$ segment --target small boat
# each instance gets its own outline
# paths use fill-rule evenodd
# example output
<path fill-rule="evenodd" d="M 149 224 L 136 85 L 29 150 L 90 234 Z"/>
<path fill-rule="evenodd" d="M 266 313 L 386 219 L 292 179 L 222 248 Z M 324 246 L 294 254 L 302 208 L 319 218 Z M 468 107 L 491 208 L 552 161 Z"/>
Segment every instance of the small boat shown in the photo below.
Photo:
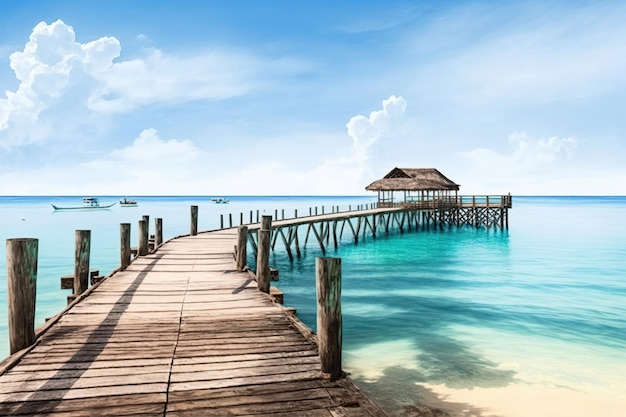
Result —
<path fill-rule="evenodd" d="M 219 197 L 221 198 L 212 198 L 211 201 L 216 204 L 228 204 L 229 202 L 229 200 L 228 199 L 224 197 Z"/>
<path fill-rule="evenodd" d="M 138 205 L 137 201 L 132 199 L 125 198 L 121 200 L 120 201 L 119 203 L 121 207 L 137 207 Z"/>
<path fill-rule="evenodd" d="M 83 197 L 82 205 L 78 206 L 67 206 L 63 207 L 61 206 L 57 206 L 51 203 L 52 207 L 57 211 L 64 210 L 89 210 L 108 209 L 117 203 L 114 203 L 106 205 L 100 205 L 98 198 L 94 197 Z"/>

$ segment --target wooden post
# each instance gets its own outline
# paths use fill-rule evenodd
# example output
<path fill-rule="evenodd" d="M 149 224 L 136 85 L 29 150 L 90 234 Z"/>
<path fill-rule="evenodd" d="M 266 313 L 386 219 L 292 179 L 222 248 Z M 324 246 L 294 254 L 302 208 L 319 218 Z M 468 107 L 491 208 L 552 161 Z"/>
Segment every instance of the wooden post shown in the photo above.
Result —
<path fill-rule="evenodd" d="M 282 209 L 281 214 L 281 219 L 284 220 L 284 209 Z"/>
<path fill-rule="evenodd" d="M 74 294 L 78 296 L 88 289 L 89 280 L 90 243 L 91 230 L 75 230 L 75 255 L 74 278 Z"/>
<path fill-rule="evenodd" d="M 317 257 L 316 262 L 316 282 L 317 304 L 317 328 L 320 358 L 322 373 L 325 378 L 335 380 L 341 376 L 342 344 L 341 286 L 341 258 L 325 258 Z"/>
<path fill-rule="evenodd" d="M 163 242 L 163 237 L 162 222 L 162 218 L 155 218 L 155 251 Z"/>
<path fill-rule="evenodd" d="M 258 224 L 259 220 L 259 210 L 256 210 L 256 221 Z"/>
<path fill-rule="evenodd" d="M 251 209 L 250 212 L 249 223 L 252 224 L 253 222 L 253 212 Z"/>
<path fill-rule="evenodd" d="M 137 256 L 144 256 L 148 254 L 148 228 L 147 224 L 145 220 L 141 220 L 138 222 L 139 234 L 138 232 L 139 237 L 138 250 Z"/>
<path fill-rule="evenodd" d="M 224 221 L 223 214 L 220 214 L 220 229 L 223 229 L 224 227 Z"/>
<path fill-rule="evenodd" d="M 269 293 L 270 281 L 270 269 L 269 265 L 270 245 L 270 239 L 272 216 L 262 216 L 262 222 L 261 227 L 258 232 L 258 243 L 257 266 L 256 272 L 258 289 L 263 292 Z"/>
<path fill-rule="evenodd" d="M 243 225 L 244 223 L 243 216 L 244 218 L 243 213 L 244 212 L 240 212 L 240 225 Z"/>
<path fill-rule="evenodd" d="M 191 214 L 190 235 L 193 236 L 197 235 L 198 215 L 198 206 L 196 205 L 192 205 L 191 208 Z"/>
<path fill-rule="evenodd" d="M 232 214 L 233 213 L 229 213 L 229 227 L 231 228 L 233 227 Z"/>
<path fill-rule="evenodd" d="M 278 220 L 278 211 L 276 208 L 275 211 L 274 220 Z"/>
<path fill-rule="evenodd" d="M 294 209 L 294 218 L 298 218 L 298 210 L 296 209 Z"/>
<path fill-rule="evenodd" d="M 130 241 L 131 227 L 130 223 L 120 223 L 120 264 L 121 270 L 125 270 L 130 264 L 131 256 L 131 243 Z"/>
<path fill-rule="evenodd" d="M 145 232 L 146 236 L 146 240 L 148 240 L 149 234 L 149 215 L 143 215 L 142 218 L 142 220 L 144 220 L 146 225 Z"/>
<path fill-rule="evenodd" d="M 243 272 L 245 268 L 247 261 L 247 238 L 248 230 L 247 226 L 240 225 L 238 228 L 237 258 L 237 268 L 239 272 Z"/>
<path fill-rule="evenodd" d="M 143 214 L 142 219 L 145 223 L 145 230 L 144 228 L 145 239 L 147 247 L 145 252 L 146 256 L 148 254 L 150 249 L 149 232 L 150 228 L 149 227 L 149 215 L 144 215 Z"/>
<path fill-rule="evenodd" d="M 15 353 L 35 343 L 35 334 L 34 329 L 37 273 L 38 251 L 38 239 L 30 238 L 6 239 L 7 275 L 8 291 L 7 295 L 8 303 L 8 324 L 10 348 L 10 354 Z"/>

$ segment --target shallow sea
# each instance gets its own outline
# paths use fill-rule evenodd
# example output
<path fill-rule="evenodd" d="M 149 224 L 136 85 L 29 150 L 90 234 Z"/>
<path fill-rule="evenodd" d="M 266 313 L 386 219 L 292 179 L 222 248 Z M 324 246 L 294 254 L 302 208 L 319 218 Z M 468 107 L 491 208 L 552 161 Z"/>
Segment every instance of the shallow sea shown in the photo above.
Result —
<path fill-rule="evenodd" d="M 355 245 L 346 237 L 337 251 L 331 249 L 326 256 L 342 257 L 343 288 L 344 370 L 392 416 L 417 415 L 423 405 L 441 409 L 453 416 L 581 416 L 623 416 L 626 404 L 626 197 L 514 197 L 509 231 L 460 228 L 380 235 Z M 138 209 L 117 207 L 103 212 L 53 213 L 50 201 L 69 202 L 69 197 L 0 197 L 0 238 L 38 237 L 40 241 L 37 312 L 38 324 L 64 307 L 66 291 L 59 290 L 59 276 L 73 273 L 74 229 L 92 229 L 92 267 L 107 273 L 119 265 L 119 223 L 130 222 L 134 227 L 143 214 L 163 218 L 165 239 L 189 232 L 189 205 L 199 205 L 199 230 L 219 227 L 219 215 L 231 213 L 237 225 L 240 211 L 248 222 L 250 209 L 270 214 L 285 208 L 285 217 L 291 217 L 295 208 L 302 216 L 311 206 L 340 206 L 341 211 L 373 200 L 369 197 L 232 197 L 229 205 L 211 204 L 208 197 L 140 197 Z M 315 328 L 315 257 L 322 255 L 310 240 L 302 258 L 290 262 L 278 243 L 271 263 L 281 271 L 278 285 L 285 294 L 285 304 L 296 307 L 301 320 Z M 0 310 L 0 357 L 8 355 L 6 306 Z M 6 305 L 6 267 L 4 257 L 0 259 L 0 304 Z"/>

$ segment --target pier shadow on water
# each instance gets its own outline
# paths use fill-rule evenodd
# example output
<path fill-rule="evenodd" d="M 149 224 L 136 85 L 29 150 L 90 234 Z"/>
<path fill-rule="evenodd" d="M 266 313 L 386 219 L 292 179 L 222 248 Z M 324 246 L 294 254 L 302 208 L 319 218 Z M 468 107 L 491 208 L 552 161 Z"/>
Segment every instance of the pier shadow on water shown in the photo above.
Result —
<path fill-rule="evenodd" d="M 466 291 L 469 286 L 478 291 L 481 284 L 459 264 L 470 251 L 491 260 L 495 253 L 506 262 L 508 255 L 508 235 L 476 232 L 452 233 L 432 233 L 392 238 L 403 243 L 399 245 L 382 236 L 357 248 L 349 244 L 328 256 L 342 256 L 345 280 L 342 291 L 344 346 L 347 358 L 355 353 L 352 379 L 392 416 L 483 416 L 484 412 L 471 405 L 445 402 L 422 384 L 444 385 L 453 389 L 466 389 L 503 387 L 516 382 L 515 371 L 500 368 L 452 333 L 455 326 L 480 327 L 487 323 L 491 326 L 505 328 L 514 332 L 521 330 L 516 313 L 459 296 L 458 291 Z M 295 304 L 300 318 L 310 327 L 315 328 L 315 285 L 312 260 L 318 254 L 310 253 L 292 263 L 278 266 L 281 276 L 278 286 L 284 291 L 287 305 Z M 371 379 L 370 370 L 378 376 Z M 449 296 L 448 291 L 458 293 Z M 407 267 L 413 270 L 407 274 Z"/>
<path fill-rule="evenodd" d="M 462 416 L 481 417 L 486 416 L 485 410 L 466 403 L 460 403 L 443 401 L 438 395 L 431 390 L 419 384 L 418 381 L 422 381 L 425 377 L 419 371 L 400 367 L 391 367 L 386 369 L 381 377 L 375 382 L 368 381 L 358 377 L 351 377 L 355 382 L 376 401 L 379 406 L 384 409 L 389 417 L 441 417 Z"/>

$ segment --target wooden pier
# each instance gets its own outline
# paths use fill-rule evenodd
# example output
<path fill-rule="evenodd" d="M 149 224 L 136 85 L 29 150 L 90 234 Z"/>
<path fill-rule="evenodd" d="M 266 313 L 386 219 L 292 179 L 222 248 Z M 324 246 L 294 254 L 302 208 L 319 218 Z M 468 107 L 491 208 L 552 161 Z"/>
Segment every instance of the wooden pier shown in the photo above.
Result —
<path fill-rule="evenodd" d="M 433 228 L 441 229 L 466 226 L 480 228 L 505 230 L 509 228 L 508 211 L 512 206 L 511 195 L 485 196 L 467 196 L 447 197 L 429 200 L 407 201 L 395 204 L 389 203 L 354 211 L 334 212 L 306 217 L 276 220 L 272 224 L 271 246 L 273 250 L 280 238 L 290 260 L 294 260 L 294 253 L 300 258 L 302 249 L 308 242 L 310 237 L 316 241 L 324 255 L 330 246 L 337 248 L 345 233 L 349 235 L 353 243 L 357 244 L 368 236 L 375 238 L 379 234 L 387 234 L 394 230 L 400 232 L 425 230 Z M 249 243 L 256 254 L 257 250 L 259 223 L 247 225 Z"/>
<path fill-rule="evenodd" d="M 270 295 L 259 291 L 249 271 L 238 272 L 232 249 L 237 243 L 237 229 L 227 229 L 173 239 L 160 246 L 157 251 L 137 258 L 125 269 L 105 278 L 78 296 L 62 313 L 48 321 L 38 332 L 35 344 L 16 353 L 0 364 L 0 415 L 97 416 L 326 416 L 385 416 L 347 377 L 329 381 L 321 372 L 316 339 L 288 310 L 273 302 Z"/>
<path fill-rule="evenodd" d="M 89 269 L 84 247 L 89 248 L 86 231 L 77 231 L 76 272 L 61 279 L 62 285 L 74 287 L 68 308 L 48 321 L 22 348 L 0 364 L 0 415 L 99 416 L 302 416 L 306 417 L 381 416 L 386 415 L 340 372 L 341 333 L 324 335 L 322 345 L 316 336 L 294 316 L 293 310 L 280 306 L 280 291 L 268 286 L 272 271 L 265 262 L 279 238 L 289 257 L 298 256 L 313 235 L 323 254 L 331 244 L 337 247 L 345 231 L 353 242 L 385 233 L 459 226 L 507 228 L 511 196 L 453 197 L 378 206 L 324 214 L 304 217 L 271 221 L 271 216 L 264 216 L 263 222 L 250 224 L 202 233 L 197 233 L 197 209 L 191 208 L 191 233 L 161 244 L 161 219 L 156 219 L 155 244 L 149 246 L 147 215 L 140 222 L 140 248 L 131 250 L 129 241 L 130 225 L 121 224 L 121 268 L 106 278 Z M 247 269 L 244 262 L 246 240 L 261 261 L 262 279 Z M 340 300 L 340 274 L 335 263 L 327 264 L 336 280 L 322 285 L 339 292 L 326 300 Z M 340 332 L 340 304 L 328 309 L 328 322 Z M 339 349 L 326 345 L 327 341 L 339 342 Z M 131 252 L 137 256 L 130 263 Z M 92 286 L 86 289 L 89 276 Z"/>

